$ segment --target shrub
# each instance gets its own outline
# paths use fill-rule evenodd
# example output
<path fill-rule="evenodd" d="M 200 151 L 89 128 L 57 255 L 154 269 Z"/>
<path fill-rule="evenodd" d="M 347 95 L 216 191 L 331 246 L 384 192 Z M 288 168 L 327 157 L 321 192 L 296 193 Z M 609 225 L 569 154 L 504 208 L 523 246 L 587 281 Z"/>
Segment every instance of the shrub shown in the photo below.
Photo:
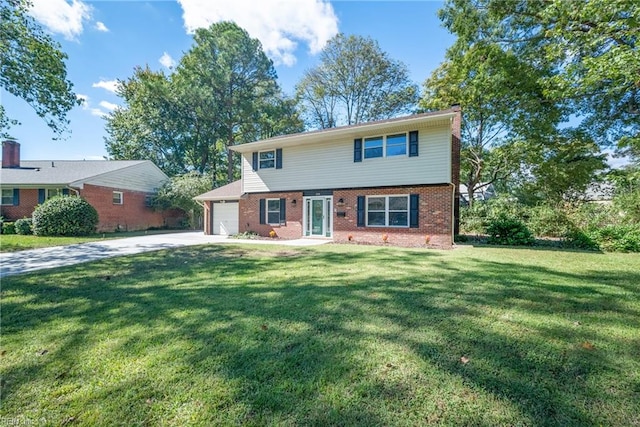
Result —
<path fill-rule="evenodd" d="M 98 222 L 98 214 L 94 207 L 84 200 L 78 197 L 72 196 L 53 197 L 35 208 L 33 215 L 33 231 L 35 235 L 46 236 L 75 236 L 91 234 L 95 232 Z"/>
<path fill-rule="evenodd" d="M 531 232 L 522 221 L 517 218 L 503 214 L 490 221 L 486 231 L 489 236 L 488 241 L 489 244 L 509 245 L 532 245 L 535 241 L 535 240 Z"/>
<path fill-rule="evenodd" d="M 17 234 L 22 235 L 29 235 L 33 234 L 32 223 L 32 219 L 30 218 L 24 218 L 17 220 L 15 223 L 15 229 Z"/>
<path fill-rule="evenodd" d="M 592 232 L 592 236 L 602 250 L 613 252 L 640 252 L 640 225 L 611 225 L 596 229 Z"/>
<path fill-rule="evenodd" d="M 564 247 L 587 250 L 599 250 L 600 248 L 597 242 L 593 238 L 583 231 L 579 229 L 573 229 L 566 234 L 563 238 L 562 243 Z"/>
<path fill-rule="evenodd" d="M 2 228 L 1 233 L 9 235 L 10 234 L 16 234 L 15 223 L 13 222 L 2 222 Z"/>
<path fill-rule="evenodd" d="M 574 228 L 572 222 L 567 213 L 567 208 L 560 206 L 541 205 L 529 209 L 529 218 L 527 226 L 535 236 L 558 237 L 562 237 L 567 235 Z"/>

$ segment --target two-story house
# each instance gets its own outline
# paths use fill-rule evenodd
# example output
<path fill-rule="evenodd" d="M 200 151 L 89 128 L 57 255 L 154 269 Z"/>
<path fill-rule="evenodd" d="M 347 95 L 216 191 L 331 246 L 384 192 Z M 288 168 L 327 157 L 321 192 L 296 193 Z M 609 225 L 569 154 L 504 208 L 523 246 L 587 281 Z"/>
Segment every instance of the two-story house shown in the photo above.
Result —
<path fill-rule="evenodd" d="M 387 243 L 408 246 L 451 246 L 458 224 L 461 111 L 457 105 L 448 110 L 414 115 L 393 119 L 283 136 L 231 147 L 242 156 L 242 179 L 197 197 L 205 205 L 205 234 L 230 234 L 252 231 L 267 237 L 272 230 L 281 238 L 310 237 L 378 244 Z"/>

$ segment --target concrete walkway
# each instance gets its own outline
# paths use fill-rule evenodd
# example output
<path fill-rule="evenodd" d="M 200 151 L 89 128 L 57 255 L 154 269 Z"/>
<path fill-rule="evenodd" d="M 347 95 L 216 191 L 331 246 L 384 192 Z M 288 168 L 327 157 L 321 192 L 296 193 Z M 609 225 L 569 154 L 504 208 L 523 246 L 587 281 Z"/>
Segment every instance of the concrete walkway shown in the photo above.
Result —
<path fill-rule="evenodd" d="M 210 244 L 235 243 L 262 244 L 275 244 L 291 246 L 310 246 L 328 243 L 327 240 L 304 239 L 275 241 L 267 240 L 229 239 L 225 236 L 204 235 L 201 231 L 193 232 L 158 234 L 110 240 L 105 240 L 73 245 L 53 247 L 6 253 L 0 253 L 0 277 L 71 265 L 113 257 L 187 246 Z"/>

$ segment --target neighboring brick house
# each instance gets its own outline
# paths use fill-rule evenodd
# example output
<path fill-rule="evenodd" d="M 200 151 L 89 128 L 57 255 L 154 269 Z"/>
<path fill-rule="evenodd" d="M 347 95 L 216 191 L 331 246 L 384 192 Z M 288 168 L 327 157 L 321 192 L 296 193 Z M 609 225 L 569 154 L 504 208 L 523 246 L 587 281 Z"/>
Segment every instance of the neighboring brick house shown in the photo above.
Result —
<path fill-rule="evenodd" d="M 20 145 L 14 141 L 3 141 L 2 168 L 0 174 L 1 201 L 0 215 L 7 220 L 15 220 L 30 216 L 37 205 L 56 195 L 77 195 L 88 201 L 97 211 L 99 216 L 98 231 L 141 230 L 153 227 L 174 226 L 181 220 L 181 213 L 174 211 L 159 212 L 149 207 L 149 197 L 169 179 L 152 161 L 20 161 Z"/>
<path fill-rule="evenodd" d="M 195 197 L 205 205 L 205 234 L 233 234 L 239 232 L 254 231 L 266 237 L 272 229 L 281 238 L 311 237 L 332 239 L 339 242 L 349 241 L 380 244 L 386 234 L 388 243 L 406 246 L 424 246 L 427 242 L 431 245 L 450 247 L 458 227 L 461 111 L 458 106 L 447 110 L 349 126 L 278 137 L 231 147 L 242 156 L 242 180 Z"/>

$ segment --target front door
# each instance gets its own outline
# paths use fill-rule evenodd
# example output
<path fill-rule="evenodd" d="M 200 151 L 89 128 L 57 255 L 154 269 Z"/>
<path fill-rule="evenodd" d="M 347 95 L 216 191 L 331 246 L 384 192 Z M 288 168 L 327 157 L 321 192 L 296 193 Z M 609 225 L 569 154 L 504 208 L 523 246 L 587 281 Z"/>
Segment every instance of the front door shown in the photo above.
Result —
<path fill-rule="evenodd" d="M 318 237 L 332 237 L 332 218 L 331 214 L 332 210 L 332 196 L 323 196 L 321 197 L 309 197 L 305 198 L 305 210 L 304 214 L 305 232 L 305 236 Z"/>

